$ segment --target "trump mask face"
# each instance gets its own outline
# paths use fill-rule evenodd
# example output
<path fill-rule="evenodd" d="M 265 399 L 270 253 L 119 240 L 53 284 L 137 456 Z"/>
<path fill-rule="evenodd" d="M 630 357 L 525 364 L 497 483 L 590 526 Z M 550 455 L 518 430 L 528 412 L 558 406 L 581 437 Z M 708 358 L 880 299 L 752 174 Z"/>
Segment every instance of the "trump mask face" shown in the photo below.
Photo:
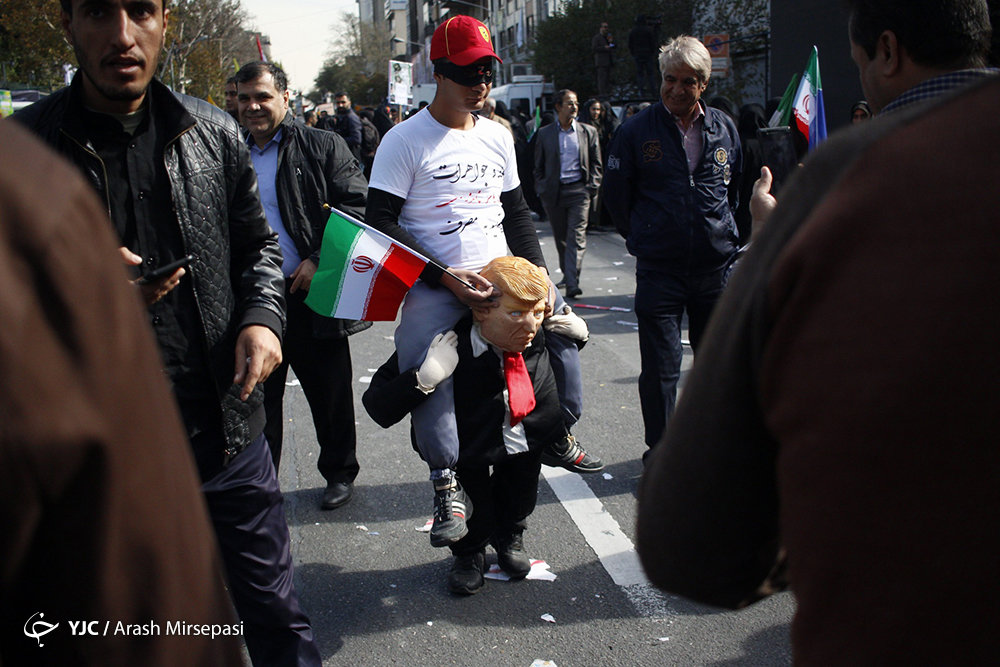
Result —
<path fill-rule="evenodd" d="M 544 318 L 546 301 L 548 294 L 548 280 L 541 269 L 523 258 L 506 256 L 494 259 L 481 271 L 481 275 L 490 281 L 501 293 L 498 307 L 474 311 L 474 316 L 485 339 L 503 351 L 515 353 L 522 352 L 529 346 Z"/>

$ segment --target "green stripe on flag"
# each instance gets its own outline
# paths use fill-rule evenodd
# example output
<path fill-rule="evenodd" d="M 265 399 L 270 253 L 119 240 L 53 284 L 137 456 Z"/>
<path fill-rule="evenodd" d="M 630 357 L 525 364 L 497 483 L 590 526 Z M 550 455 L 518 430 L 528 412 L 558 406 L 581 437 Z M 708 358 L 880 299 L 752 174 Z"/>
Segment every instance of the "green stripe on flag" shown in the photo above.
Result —
<path fill-rule="evenodd" d="M 787 126 L 790 124 L 795 96 L 798 87 L 799 75 L 793 74 L 776 110 L 769 121 L 768 126 L 773 127 Z"/>
<path fill-rule="evenodd" d="M 334 210 L 328 219 L 323 236 L 319 266 L 313 278 L 305 303 L 318 313 L 333 317 L 342 294 L 344 279 L 354 248 L 364 232 L 361 228 L 339 215 Z"/>

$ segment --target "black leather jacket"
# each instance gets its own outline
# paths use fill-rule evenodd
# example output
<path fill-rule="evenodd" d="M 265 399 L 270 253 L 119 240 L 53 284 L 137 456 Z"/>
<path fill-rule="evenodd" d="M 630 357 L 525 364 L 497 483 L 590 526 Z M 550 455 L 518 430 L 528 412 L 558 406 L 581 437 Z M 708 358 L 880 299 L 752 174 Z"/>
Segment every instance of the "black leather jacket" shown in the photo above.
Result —
<path fill-rule="evenodd" d="M 276 234 L 269 228 L 260 202 L 255 172 L 235 122 L 229 115 L 206 102 L 173 92 L 154 78 L 148 92 L 158 114 L 164 114 L 171 130 L 163 151 L 173 205 L 186 251 L 195 257 L 189 270 L 202 325 L 203 342 L 220 402 L 227 449 L 241 450 L 262 432 L 264 421 L 262 384 L 258 384 L 247 402 L 239 400 L 239 388 L 232 383 L 236 336 L 243 327 L 257 323 L 271 328 L 280 338 L 284 329 L 285 307 L 281 256 Z M 15 114 L 14 119 L 25 125 L 79 167 L 110 210 L 106 167 L 87 138 L 80 116 L 79 72 L 70 88 L 63 89 Z"/>
<path fill-rule="evenodd" d="M 318 266 L 322 237 L 330 214 L 322 205 L 329 204 L 364 222 L 368 186 L 359 163 L 343 139 L 336 133 L 307 127 L 294 121 L 289 113 L 283 121 L 275 186 L 282 222 L 295 243 L 300 258 L 311 258 Z M 339 338 L 359 332 L 372 326 L 371 322 L 332 318 L 313 313 L 313 332 L 315 336 L 325 338 Z"/>

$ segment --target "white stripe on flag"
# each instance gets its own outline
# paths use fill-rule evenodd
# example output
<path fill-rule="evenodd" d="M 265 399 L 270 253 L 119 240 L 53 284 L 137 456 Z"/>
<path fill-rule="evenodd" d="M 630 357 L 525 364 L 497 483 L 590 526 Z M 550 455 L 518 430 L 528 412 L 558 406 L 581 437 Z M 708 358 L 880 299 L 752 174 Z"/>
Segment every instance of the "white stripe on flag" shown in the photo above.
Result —
<path fill-rule="evenodd" d="M 373 234 L 361 234 L 353 249 L 352 257 L 347 261 L 344 278 L 334 316 L 346 319 L 361 319 L 364 315 L 379 267 L 390 250 L 392 245 L 391 239 Z"/>

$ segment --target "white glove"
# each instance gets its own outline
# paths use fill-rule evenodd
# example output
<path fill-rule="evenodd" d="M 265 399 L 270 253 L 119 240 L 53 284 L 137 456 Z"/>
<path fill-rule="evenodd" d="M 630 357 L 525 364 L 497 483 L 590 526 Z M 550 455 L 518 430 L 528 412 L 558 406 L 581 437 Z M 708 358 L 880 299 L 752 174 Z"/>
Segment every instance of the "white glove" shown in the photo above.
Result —
<path fill-rule="evenodd" d="M 589 331 L 585 321 L 573 312 L 567 304 L 565 307 L 545 320 L 543 324 L 544 328 L 548 331 L 566 336 L 571 339 L 586 342 L 589 338 Z"/>
<path fill-rule="evenodd" d="M 457 335 L 454 330 L 437 334 L 432 340 L 423 362 L 416 373 L 418 387 L 425 395 L 433 392 L 437 385 L 447 378 L 451 376 L 458 364 Z"/>

